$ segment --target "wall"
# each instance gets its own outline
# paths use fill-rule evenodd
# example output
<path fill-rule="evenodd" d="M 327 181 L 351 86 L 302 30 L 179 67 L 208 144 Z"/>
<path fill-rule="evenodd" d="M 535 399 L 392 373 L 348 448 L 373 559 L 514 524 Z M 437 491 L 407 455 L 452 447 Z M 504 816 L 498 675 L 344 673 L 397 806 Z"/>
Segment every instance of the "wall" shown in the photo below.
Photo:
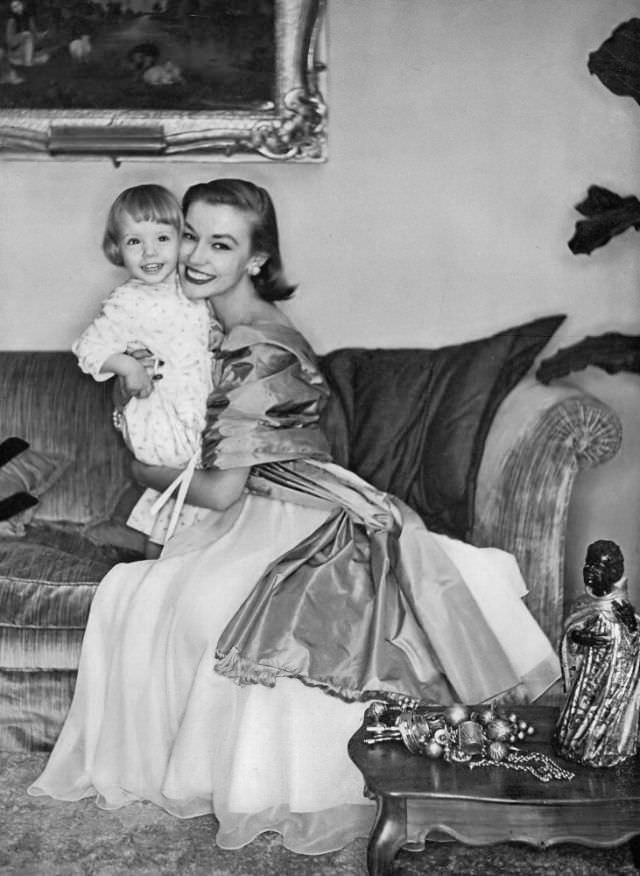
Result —
<path fill-rule="evenodd" d="M 116 169 L 108 161 L 1 161 L 0 177 L 5 208 L 0 223 L 0 261 L 3 273 L 0 346 L 6 349 L 67 347 L 119 275 L 103 259 L 99 247 L 104 211 L 119 189 L 138 182 L 159 180 L 179 192 L 193 181 L 218 175 L 245 175 L 270 188 L 279 210 L 286 264 L 302 290 L 289 310 L 320 352 L 343 344 L 429 346 L 474 338 L 546 313 L 563 312 L 570 316 L 551 348 L 606 329 L 640 330 L 639 242 L 632 230 L 590 256 L 573 257 L 566 245 L 578 214 L 572 209 L 594 182 L 623 194 L 640 193 L 639 108 L 633 100 L 614 96 L 586 69 L 587 58 L 621 21 L 640 15 L 640 0 L 350 0 L 329 0 L 329 52 L 330 160 L 324 165 L 129 162 Z M 614 537 L 623 545 L 630 573 L 640 582 L 640 554 L 637 542 L 640 502 L 639 377 L 610 377 L 591 369 L 573 379 L 610 402 L 624 418 L 625 448 L 615 461 L 581 478 L 571 515 L 568 574 L 574 588 L 586 545 L 593 537 Z"/>

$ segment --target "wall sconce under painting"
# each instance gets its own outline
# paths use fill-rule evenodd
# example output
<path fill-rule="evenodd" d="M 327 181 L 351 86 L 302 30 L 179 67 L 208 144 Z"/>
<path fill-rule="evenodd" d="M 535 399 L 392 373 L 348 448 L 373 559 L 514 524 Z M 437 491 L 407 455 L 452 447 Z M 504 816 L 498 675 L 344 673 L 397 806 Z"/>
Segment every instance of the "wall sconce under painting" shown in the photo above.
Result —
<path fill-rule="evenodd" d="M 325 100 L 325 0 L 70 0 L 39 0 L 27 34 L 0 57 L 0 158 L 83 157 L 108 156 L 116 162 L 123 158 L 168 158 L 174 160 L 271 160 L 285 162 L 326 161 L 327 111 Z M 23 4 L 28 14 L 28 0 L 17 0 L 11 7 Z M 24 14 L 17 17 L 21 28 L 26 27 Z"/>

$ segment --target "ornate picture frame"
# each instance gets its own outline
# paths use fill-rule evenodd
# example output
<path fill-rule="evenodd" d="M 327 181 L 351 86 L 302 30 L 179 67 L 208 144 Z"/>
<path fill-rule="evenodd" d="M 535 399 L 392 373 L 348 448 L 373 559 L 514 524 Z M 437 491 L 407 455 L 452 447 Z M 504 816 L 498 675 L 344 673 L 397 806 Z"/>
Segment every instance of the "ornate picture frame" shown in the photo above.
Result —
<path fill-rule="evenodd" d="M 115 161 L 126 158 L 165 158 L 175 160 L 267 160 L 285 162 L 326 161 L 327 111 L 324 94 L 326 66 L 322 58 L 325 46 L 324 19 L 326 0 L 273 0 L 275 72 L 272 90 L 273 99 L 247 105 L 235 105 L 210 111 L 152 110 L 111 109 L 107 110 L 0 108 L 0 158 L 38 158 L 69 155 L 75 158 L 105 156 Z"/>

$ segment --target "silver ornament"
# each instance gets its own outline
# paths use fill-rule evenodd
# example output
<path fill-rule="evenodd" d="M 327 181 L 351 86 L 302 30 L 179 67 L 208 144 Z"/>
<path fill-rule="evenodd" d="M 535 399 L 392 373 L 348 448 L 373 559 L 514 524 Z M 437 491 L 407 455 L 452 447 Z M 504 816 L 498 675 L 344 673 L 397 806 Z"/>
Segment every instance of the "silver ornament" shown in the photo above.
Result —
<path fill-rule="evenodd" d="M 470 713 L 468 707 L 461 704 L 454 704 L 445 709 L 445 718 L 451 725 L 456 726 L 468 719 Z"/>
<path fill-rule="evenodd" d="M 488 753 L 490 760 L 497 763 L 505 759 L 508 753 L 508 747 L 504 742 L 495 740 L 488 745 Z"/>
<path fill-rule="evenodd" d="M 444 748 L 432 739 L 424 746 L 424 752 L 427 757 L 434 759 L 440 758 L 443 755 Z"/>
<path fill-rule="evenodd" d="M 511 726 L 509 722 L 500 718 L 495 718 L 486 725 L 486 733 L 490 740 L 505 741 L 511 736 Z"/>

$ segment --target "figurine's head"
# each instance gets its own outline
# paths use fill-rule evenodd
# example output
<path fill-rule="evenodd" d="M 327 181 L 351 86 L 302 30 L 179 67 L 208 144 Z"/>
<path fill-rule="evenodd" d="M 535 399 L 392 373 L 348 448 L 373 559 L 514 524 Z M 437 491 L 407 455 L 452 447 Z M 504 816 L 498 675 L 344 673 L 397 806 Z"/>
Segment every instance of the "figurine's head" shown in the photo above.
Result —
<path fill-rule="evenodd" d="M 587 551 L 583 573 L 583 578 L 585 585 L 594 596 L 602 596 L 610 593 L 614 585 L 624 576 L 624 560 L 621 550 L 615 542 L 608 540 L 599 540 L 590 544 Z"/>

